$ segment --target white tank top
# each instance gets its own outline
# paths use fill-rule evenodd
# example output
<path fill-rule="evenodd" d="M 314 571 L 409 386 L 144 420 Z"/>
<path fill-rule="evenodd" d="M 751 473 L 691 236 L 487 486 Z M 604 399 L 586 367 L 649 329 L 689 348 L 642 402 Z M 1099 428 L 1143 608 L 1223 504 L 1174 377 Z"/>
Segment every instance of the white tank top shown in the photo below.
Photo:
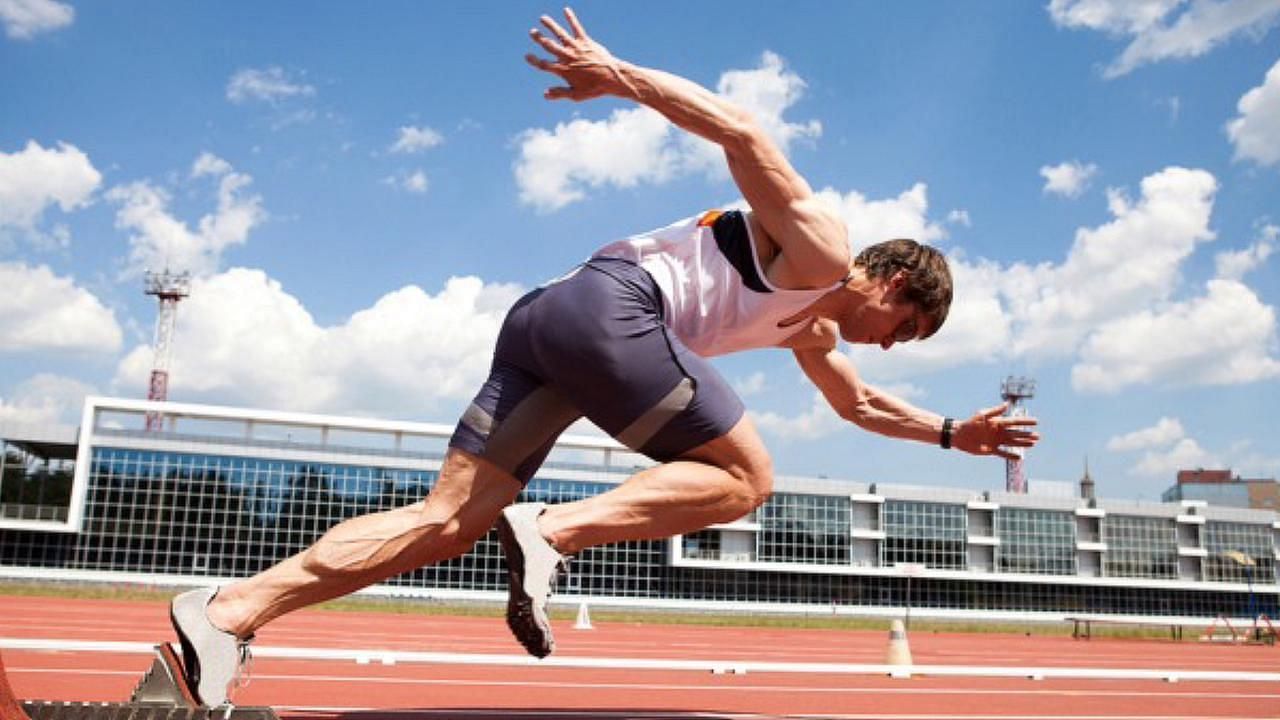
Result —
<path fill-rule="evenodd" d="M 689 349 L 705 358 L 744 350 L 776 346 L 805 326 L 803 320 L 783 327 L 779 325 L 842 283 L 821 289 L 791 290 L 772 286 L 759 264 L 747 216 L 725 217 L 713 212 L 679 221 L 667 227 L 616 241 L 598 250 L 593 256 L 619 258 L 635 262 L 652 276 L 662 292 L 666 323 Z M 731 228 L 718 243 L 712 226 L 717 220 Z"/>

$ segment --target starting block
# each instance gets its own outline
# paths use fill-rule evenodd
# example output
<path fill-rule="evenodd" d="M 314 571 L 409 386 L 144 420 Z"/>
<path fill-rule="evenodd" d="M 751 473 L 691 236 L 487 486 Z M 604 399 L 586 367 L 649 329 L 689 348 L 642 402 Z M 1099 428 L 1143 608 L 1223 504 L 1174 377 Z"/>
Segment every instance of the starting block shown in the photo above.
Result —
<path fill-rule="evenodd" d="M 123 703 L 97 703 L 30 701 L 23 703 L 23 708 L 30 720 L 280 720 L 271 707 L 245 707 L 230 705 L 212 708 L 200 705 L 193 692 L 186 682 L 180 659 L 170 643 L 156 645 L 152 665 L 135 688 L 129 700 Z"/>

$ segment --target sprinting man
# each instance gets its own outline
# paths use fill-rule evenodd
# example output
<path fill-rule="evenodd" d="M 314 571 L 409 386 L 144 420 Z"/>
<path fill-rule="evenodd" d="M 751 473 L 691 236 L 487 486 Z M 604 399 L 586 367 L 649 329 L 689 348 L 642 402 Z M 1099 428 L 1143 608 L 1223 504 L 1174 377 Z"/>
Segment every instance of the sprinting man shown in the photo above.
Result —
<path fill-rule="evenodd" d="M 1038 441 L 1033 417 L 1003 417 L 1001 405 L 957 421 L 916 407 L 863 382 L 838 342 L 892 346 L 928 338 L 943 326 L 953 295 L 947 260 L 934 249 L 909 240 L 890 240 L 852 255 L 844 222 L 817 197 L 746 111 L 686 79 L 619 60 L 590 38 L 572 11 L 566 9 L 567 30 L 546 15 L 530 36 L 550 57 L 526 56 L 529 64 L 564 81 L 544 94 L 550 100 L 622 97 L 650 107 L 684 130 L 720 145 L 749 210 L 702 213 L 667 227 L 608 244 L 567 275 L 529 293 L 512 307 L 498 338 L 490 375 L 458 423 L 434 488 L 423 502 L 338 523 L 308 549 L 253 577 L 220 588 L 190 591 L 175 598 L 171 609 L 190 681 L 205 705 L 222 705 L 255 630 L 287 612 L 352 592 L 400 573 L 462 555 L 496 523 L 509 569 L 508 625 L 529 653 L 543 658 L 555 647 L 545 607 L 566 557 L 590 546 L 688 533 L 744 516 L 770 496 L 773 474 L 769 454 L 738 398 L 705 358 L 759 348 L 787 348 L 839 415 L 866 430 L 977 454 L 1005 457 Z M 584 415 L 623 444 L 659 462 L 604 494 L 568 504 L 512 504 L 564 429 Z"/>

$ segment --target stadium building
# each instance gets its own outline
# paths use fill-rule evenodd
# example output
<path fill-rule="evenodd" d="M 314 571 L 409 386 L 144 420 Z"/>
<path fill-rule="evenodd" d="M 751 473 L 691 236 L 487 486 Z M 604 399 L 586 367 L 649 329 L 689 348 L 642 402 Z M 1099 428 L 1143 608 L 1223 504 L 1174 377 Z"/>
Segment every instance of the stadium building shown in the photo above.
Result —
<path fill-rule="evenodd" d="M 780 476 L 773 497 L 748 518 L 670 540 L 633 542 L 591 549 L 576 557 L 556 596 L 559 601 L 674 608 L 899 616 L 907 607 L 918 616 L 1051 621 L 1086 615 L 1202 624 L 1218 616 L 1278 616 L 1280 519 L 1275 511 L 1216 506 L 1197 500 L 1161 503 L 1053 496 Z M 212 584 L 247 576 L 301 550 L 339 520 L 412 502 L 426 496 L 435 480 L 452 426 L 105 398 L 89 398 L 79 428 L 0 426 L 4 447 L 0 489 L 0 578 L 105 581 L 168 585 Z M 524 499 L 563 502 L 604 492 L 646 461 L 608 440 L 566 436 L 524 493 Z M 366 592 L 439 599 L 505 599 L 505 574 L 498 544 L 492 532 L 467 555 L 438 566 L 412 571 Z"/>

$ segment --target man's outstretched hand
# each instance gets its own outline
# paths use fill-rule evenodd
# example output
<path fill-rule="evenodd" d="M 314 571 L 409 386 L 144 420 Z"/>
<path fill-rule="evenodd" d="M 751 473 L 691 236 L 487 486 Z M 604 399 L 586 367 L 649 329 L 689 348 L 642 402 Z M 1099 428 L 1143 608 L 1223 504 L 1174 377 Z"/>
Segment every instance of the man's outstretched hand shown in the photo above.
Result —
<path fill-rule="evenodd" d="M 547 99 L 566 99 L 581 101 L 609 94 L 615 94 L 627 87 L 619 72 L 619 61 L 602 45 L 590 38 L 572 10 L 565 7 L 565 17 L 572 32 L 568 32 L 547 15 L 541 16 L 540 21 L 553 37 L 549 37 L 537 28 L 530 30 L 531 39 L 553 57 L 551 61 L 530 53 L 525 56 L 526 61 L 535 68 L 559 76 L 567 85 L 548 88 L 544 94 Z"/>
<path fill-rule="evenodd" d="M 1020 456 L 1009 448 L 1031 448 L 1039 439 L 1039 434 L 1033 430 L 1038 421 L 1032 417 L 1021 416 L 1007 417 L 1002 414 L 1008 409 L 1008 403 L 976 412 L 972 417 L 957 424 L 953 430 L 952 441 L 953 447 L 975 455 L 994 455 L 1007 459 L 1016 459 Z"/>

